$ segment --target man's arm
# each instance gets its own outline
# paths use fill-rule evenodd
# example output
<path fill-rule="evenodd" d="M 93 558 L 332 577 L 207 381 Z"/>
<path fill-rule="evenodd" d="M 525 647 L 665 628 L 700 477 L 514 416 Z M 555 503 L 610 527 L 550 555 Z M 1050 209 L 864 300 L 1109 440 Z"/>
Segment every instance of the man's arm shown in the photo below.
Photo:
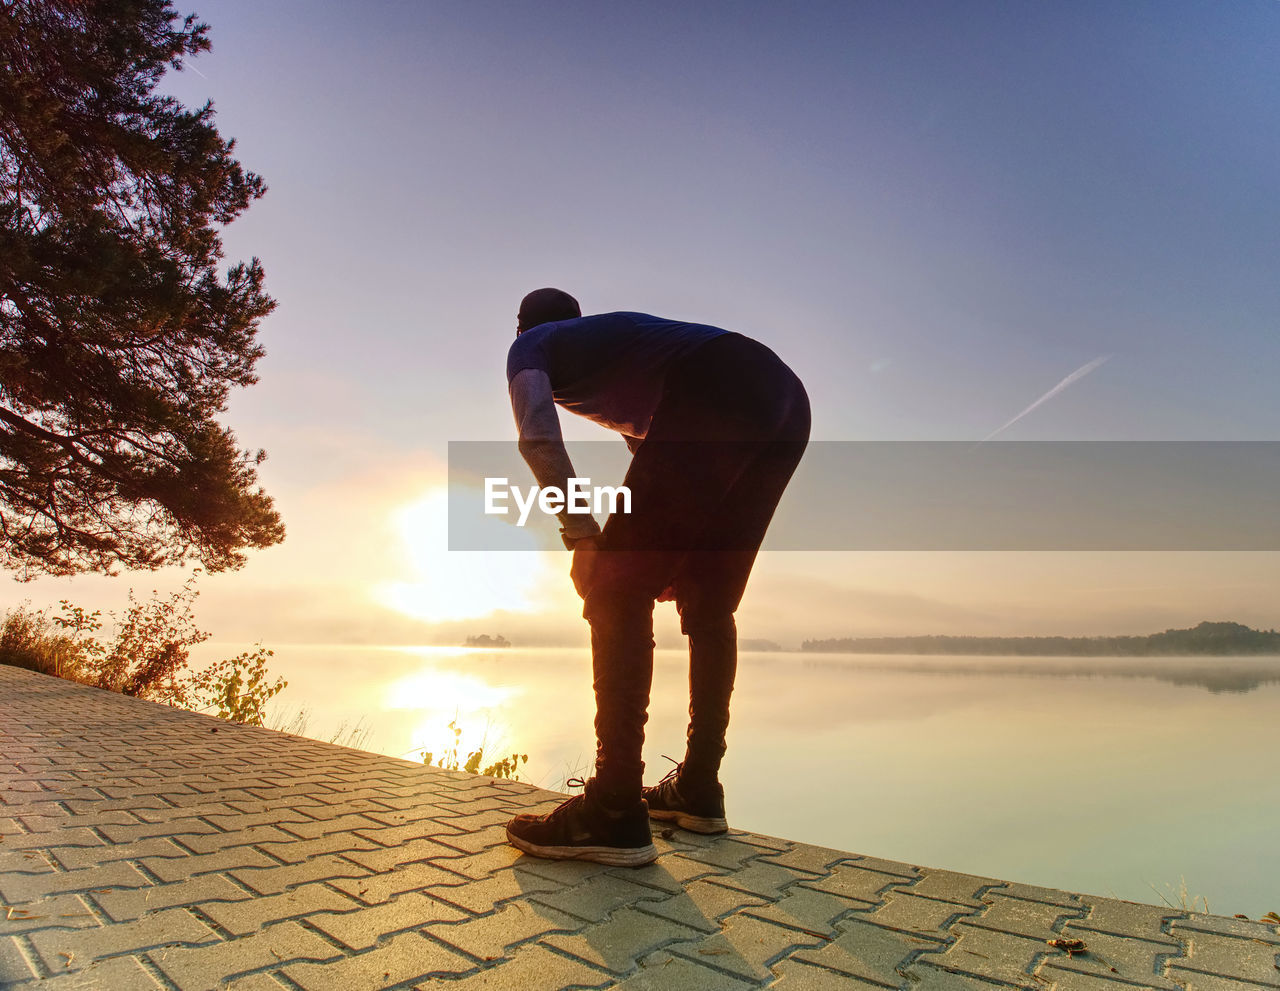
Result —
<path fill-rule="evenodd" d="M 564 445 L 550 380 L 546 372 L 538 369 L 527 368 L 520 371 L 512 378 L 509 388 L 513 411 L 519 434 L 519 450 L 531 469 L 539 486 L 544 488 L 555 487 L 567 493 L 569 478 L 576 477 L 572 464 Z M 577 540 L 600 535 L 599 525 L 591 515 L 565 512 L 558 513 L 566 545 Z"/>

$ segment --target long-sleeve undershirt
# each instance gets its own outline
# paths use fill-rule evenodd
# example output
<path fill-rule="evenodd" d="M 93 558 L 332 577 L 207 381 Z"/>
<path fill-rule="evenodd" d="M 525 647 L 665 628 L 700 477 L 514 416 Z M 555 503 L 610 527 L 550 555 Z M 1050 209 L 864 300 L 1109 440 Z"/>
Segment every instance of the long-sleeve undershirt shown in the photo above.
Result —
<path fill-rule="evenodd" d="M 555 487 L 567 492 L 570 478 L 576 477 L 571 460 L 564 445 L 550 379 L 545 371 L 525 368 L 514 376 L 508 386 L 519 436 L 519 450 L 531 469 L 539 486 L 543 488 Z M 572 539 L 598 535 L 601 527 L 590 514 L 562 511 L 558 515 L 564 535 Z"/>

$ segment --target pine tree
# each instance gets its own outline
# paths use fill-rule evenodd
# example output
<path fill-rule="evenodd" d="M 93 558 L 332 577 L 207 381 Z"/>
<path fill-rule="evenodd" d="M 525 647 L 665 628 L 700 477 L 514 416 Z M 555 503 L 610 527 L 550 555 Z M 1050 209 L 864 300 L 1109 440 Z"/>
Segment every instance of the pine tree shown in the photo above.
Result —
<path fill-rule="evenodd" d="M 207 24 L 179 16 L 167 0 L 0 0 L 0 540 L 0 564 L 23 576 L 159 567 L 194 558 L 213 571 L 241 566 L 245 550 L 282 541 L 284 527 L 256 476 L 264 454 L 241 450 L 232 432 L 218 424 L 231 387 L 253 384 L 261 348 L 256 340 L 258 324 L 273 308 L 257 258 L 219 271 L 223 250 L 219 231 L 266 191 L 261 177 L 243 169 L 215 127 L 212 103 L 191 110 L 155 91 L 164 74 L 209 47 Z"/>

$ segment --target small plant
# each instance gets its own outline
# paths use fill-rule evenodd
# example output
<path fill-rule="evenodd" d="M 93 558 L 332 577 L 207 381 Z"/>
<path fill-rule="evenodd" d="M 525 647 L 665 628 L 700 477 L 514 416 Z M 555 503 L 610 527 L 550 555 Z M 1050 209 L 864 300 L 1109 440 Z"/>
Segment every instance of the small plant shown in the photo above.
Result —
<path fill-rule="evenodd" d="M 27 603 L 9 612 L 0 625 L 0 663 L 75 681 L 91 682 L 84 647 L 75 636 L 60 631 L 43 610 L 32 610 Z"/>
<path fill-rule="evenodd" d="M 228 720 L 256 725 L 263 725 L 266 703 L 286 686 L 287 682 L 278 678 L 273 684 L 267 681 L 266 661 L 274 652 L 259 645 L 255 649 L 215 663 L 191 679 L 189 693 L 203 709 L 213 709 L 213 714 Z"/>
<path fill-rule="evenodd" d="M 0 663 L 10 664 L 143 699 L 197 711 L 210 711 L 227 720 L 262 725 L 265 704 L 288 684 L 282 677 L 270 681 L 265 662 L 274 654 L 261 646 L 193 673 L 190 669 L 190 650 L 210 637 L 195 625 L 193 605 L 199 594 L 195 585 L 201 569 L 196 569 L 180 589 L 165 599 L 154 591 L 151 598 L 140 602 L 130 589 L 128 609 L 116 620 L 111 638 L 98 636 L 104 625 L 99 611 L 89 612 L 62 599 L 59 614 L 51 617 L 23 606 L 7 614 L 0 628 Z"/>
<path fill-rule="evenodd" d="M 458 726 L 456 717 L 447 725 L 453 734 L 453 740 L 440 759 L 436 762 L 434 752 L 423 751 L 423 763 L 429 766 L 435 766 L 445 770 L 454 771 L 459 770 L 459 740 L 463 730 Z"/>
<path fill-rule="evenodd" d="M 1166 906 L 1184 911 L 1203 914 L 1209 914 L 1209 904 L 1206 896 L 1200 895 L 1192 896 L 1189 892 L 1185 876 L 1181 876 L 1176 892 L 1169 883 L 1164 886 L 1168 896 L 1153 885 L 1147 884 Z"/>
<path fill-rule="evenodd" d="M 460 759 L 460 738 L 463 732 L 456 718 L 447 725 L 453 736 L 451 743 L 438 760 L 433 751 L 422 751 L 422 759 L 424 764 L 451 771 L 463 770 L 467 773 L 519 781 L 518 771 L 520 765 L 528 762 L 528 755 L 516 753 L 481 768 L 484 758 L 484 745 L 469 753 L 464 761 Z"/>
<path fill-rule="evenodd" d="M 485 776 L 513 780 L 518 780 L 518 769 L 521 763 L 527 763 L 528 756 L 515 753 L 485 767 L 477 772 L 476 768 L 483 762 L 483 748 L 471 754 L 464 768 L 471 773 L 479 773 Z"/>
<path fill-rule="evenodd" d="M 310 736 L 314 739 L 322 738 L 308 733 L 312 713 L 308 707 L 302 706 L 290 714 L 277 710 L 265 725 L 270 729 L 298 736 Z M 344 720 L 337 727 L 324 741 L 353 749 L 365 749 L 374 729 L 366 724 L 363 715 L 353 725 Z"/>

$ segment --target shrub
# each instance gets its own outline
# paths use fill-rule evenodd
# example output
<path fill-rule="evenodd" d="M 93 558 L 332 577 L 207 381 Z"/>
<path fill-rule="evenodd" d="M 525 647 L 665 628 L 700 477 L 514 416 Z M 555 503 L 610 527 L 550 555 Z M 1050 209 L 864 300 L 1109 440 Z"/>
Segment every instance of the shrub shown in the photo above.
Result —
<path fill-rule="evenodd" d="M 10 664 L 133 696 L 196 711 L 208 711 L 227 720 L 262 725 L 265 704 L 288 684 L 282 677 L 271 681 L 265 663 L 274 653 L 260 645 L 253 650 L 215 663 L 197 673 L 190 670 L 190 650 L 211 636 L 195 625 L 193 605 L 198 596 L 198 568 L 179 590 L 164 599 L 154 592 L 149 600 L 139 602 L 130 589 L 128 609 L 116 622 L 111 639 L 98 636 L 103 627 L 100 611 L 88 612 L 62 599 L 59 614 L 51 617 L 23 606 L 7 614 L 0 628 L 0 663 Z"/>

